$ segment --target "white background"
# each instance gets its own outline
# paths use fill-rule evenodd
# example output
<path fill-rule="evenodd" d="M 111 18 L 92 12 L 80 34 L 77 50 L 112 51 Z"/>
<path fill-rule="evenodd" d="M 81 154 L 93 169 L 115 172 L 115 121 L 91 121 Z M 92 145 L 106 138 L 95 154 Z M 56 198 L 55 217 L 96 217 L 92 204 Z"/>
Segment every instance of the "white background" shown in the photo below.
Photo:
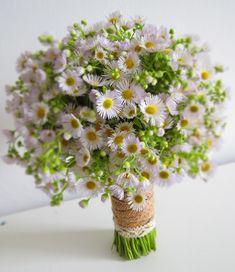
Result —
<path fill-rule="evenodd" d="M 109 250 L 112 237 L 112 222 L 110 204 L 104 205 L 95 200 L 87 210 L 82 210 L 77 207 L 77 201 L 68 202 L 57 208 L 44 208 L 6 217 L 7 225 L 0 227 L 0 271 L 6 272 L 69 271 L 141 271 L 158 271 L 162 272 L 181 271 L 232 272 L 235 268 L 235 212 L 234 197 L 235 193 L 234 172 L 235 163 L 219 167 L 217 175 L 206 184 L 199 179 L 193 181 L 188 179 L 168 190 L 157 190 L 156 214 L 158 230 L 158 252 L 136 262 L 123 262 Z M 149 23 L 174 27 L 179 34 L 191 33 L 200 35 L 203 41 L 207 41 L 211 45 L 213 60 L 220 62 L 229 68 L 224 77 L 225 82 L 233 90 L 235 86 L 234 46 L 235 42 L 235 0 L 198 0 L 194 1 L 186 0 L 125 0 L 96 0 L 0 0 L 0 129 L 11 128 L 12 120 L 4 111 L 6 97 L 4 90 L 5 84 L 14 82 L 16 77 L 15 68 L 15 59 L 25 50 L 34 50 L 40 48 L 36 37 L 46 31 L 61 39 L 65 33 L 68 25 L 86 18 L 91 23 L 101 20 L 112 11 L 119 10 L 130 17 L 138 14 L 147 18 Z M 34 189 L 33 179 L 25 175 L 23 169 L 13 166 L 7 166 L 0 161 L 0 216 L 6 214 L 47 204 L 49 200 L 42 192 Z M 228 108 L 228 126 L 226 130 L 224 144 L 216 159 L 223 163 L 235 161 L 235 106 L 233 95 Z M 2 156 L 6 150 L 5 140 L 0 132 L 0 152 Z"/>

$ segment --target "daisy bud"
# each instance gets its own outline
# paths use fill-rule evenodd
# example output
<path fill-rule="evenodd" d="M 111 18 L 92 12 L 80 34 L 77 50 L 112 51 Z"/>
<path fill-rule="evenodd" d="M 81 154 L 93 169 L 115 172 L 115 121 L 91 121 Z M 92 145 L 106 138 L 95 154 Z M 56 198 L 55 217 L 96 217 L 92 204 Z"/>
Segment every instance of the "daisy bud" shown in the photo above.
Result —
<path fill-rule="evenodd" d="M 157 136 L 161 137 L 165 134 L 165 130 L 163 128 L 159 128 L 158 133 L 157 131 Z"/>
<path fill-rule="evenodd" d="M 129 162 L 125 162 L 124 165 L 125 168 L 130 168 L 130 166 L 131 166 Z"/>
<path fill-rule="evenodd" d="M 86 69 L 88 72 L 92 72 L 93 69 L 91 65 L 88 65 L 86 68 Z"/>
<path fill-rule="evenodd" d="M 157 83 L 157 79 L 153 79 L 152 83 L 151 83 L 154 87 Z"/>
<path fill-rule="evenodd" d="M 103 203 L 106 202 L 109 197 L 109 194 L 105 193 L 101 195 L 101 200 Z"/>
<path fill-rule="evenodd" d="M 152 76 L 148 76 L 147 75 L 146 80 L 148 83 L 152 83 L 153 79 L 153 77 Z"/>
<path fill-rule="evenodd" d="M 100 151 L 100 155 L 101 157 L 105 157 L 107 155 L 105 151 L 101 150 L 103 151 Z"/>
<path fill-rule="evenodd" d="M 154 135 L 154 131 L 153 130 L 149 130 L 148 132 L 148 136 L 153 136 Z"/>
<path fill-rule="evenodd" d="M 97 176 L 101 177 L 101 175 L 102 177 L 104 173 L 101 169 L 99 172 L 98 170 Z"/>
<path fill-rule="evenodd" d="M 82 21 L 81 19 L 81 24 L 85 26 L 86 26 L 88 22 L 86 21 L 88 20 L 83 19 Z"/>
<path fill-rule="evenodd" d="M 87 207 L 89 203 L 89 199 L 84 199 L 79 202 L 79 206 L 82 208 L 86 208 Z"/>

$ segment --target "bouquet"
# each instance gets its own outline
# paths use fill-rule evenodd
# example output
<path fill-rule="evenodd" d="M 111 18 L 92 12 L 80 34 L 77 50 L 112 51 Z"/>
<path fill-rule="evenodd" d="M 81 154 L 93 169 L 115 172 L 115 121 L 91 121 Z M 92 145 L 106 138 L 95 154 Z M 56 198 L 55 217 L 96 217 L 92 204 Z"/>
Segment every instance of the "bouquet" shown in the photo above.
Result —
<path fill-rule="evenodd" d="M 87 207 L 92 198 L 99 196 L 103 202 L 111 198 L 115 229 L 113 244 L 120 255 L 130 259 L 136 259 L 156 249 L 156 231 L 154 215 L 154 186 L 167 187 L 180 182 L 186 174 L 192 177 L 201 176 L 205 181 L 214 171 L 215 166 L 211 154 L 220 146 L 220 137 L 225 124 L 222 112 L 228 91 L 216 74 L 223 72 L 223 66 L 212 64 L 208 55 L 208 47 L 193 36 L 176 37 L 174 30 L 147 24 L 143 18 L 137 17 L 127 20 L 118 12 L 114 12 L 103 21 L 90 26 L 84 20 L 69 27 L 67 34 L 62 40 L 56 40 L 52 35 L 44 34 L 38 38 L 45 49 L 34 52 L 25 51 L 17 60 L 17 69 L 19 76 L 15 84 L 5 87 L 9 98 L 5 109 L 15 117 L 15 129 L 4 131 L 8 138 L 9 148 L 5 158 L 9 163 L 13 162 L 25 167 L 26 173 L 33 176 L 37 187 L 46 193 L 51 199 L 51 205 L 58 205 L 62 202 L 64 193 L 74 193 L 81 199 L 79 203 L 82 208 Z"/>

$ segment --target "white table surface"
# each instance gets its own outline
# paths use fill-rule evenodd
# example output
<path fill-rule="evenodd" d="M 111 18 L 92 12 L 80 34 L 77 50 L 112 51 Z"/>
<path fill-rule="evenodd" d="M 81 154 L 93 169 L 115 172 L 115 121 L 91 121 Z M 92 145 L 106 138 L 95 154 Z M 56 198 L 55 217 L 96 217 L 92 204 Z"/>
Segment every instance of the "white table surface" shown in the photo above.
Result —
<path fill-rule="evenodd" d="M 235 164 L 229 164 L 220 167 L 214 177 L 207 184 L 200 180 L 185 179 L 182 183 L 168 189 L 156 189 L 156 215 L 158 234 L 157 242 L 158 246 L 157 252 L 136 261 L 125 261 L 110 250 L 113 234 L 113 227 L 110 203 L 103 204 L 98 199 L 93 201 L 89 207 L 85 210 L 78 207 L 76 200 L 66 202 L 60 207 L 53 208 L 47 207 L 37 209 L 8 216 L 1 220 L 6 220 L 6 224 L 0 227 L 0 272 L 34 272 L 87 271 L 119 271 L 153 271 L 167 272 L 171 271 L 204 272 L 231 272 L 235 271 L 235 182 L 233 177 Z"/>

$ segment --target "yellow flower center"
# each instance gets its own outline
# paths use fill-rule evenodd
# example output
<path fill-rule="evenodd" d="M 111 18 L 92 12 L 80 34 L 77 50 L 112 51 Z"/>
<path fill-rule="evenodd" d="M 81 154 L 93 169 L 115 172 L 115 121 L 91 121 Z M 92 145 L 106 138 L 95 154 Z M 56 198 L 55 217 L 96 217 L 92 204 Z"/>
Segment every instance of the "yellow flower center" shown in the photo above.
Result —
<path fill-rule="evenodd" d="M 135 144 L 132 144 L 128 145 L 127 149 L 129 153 L 136 153 L 138 149 L 138 146 Z"/>
<path fill-rule="evenodd" d="M 207 142 L 210 147 L 213 145 L 213 139 L 211 138 L 210 140 L 209 138 Z"/>
<path fill-rule="evenodd" d="M 103 102 L 103 106 L 105 109 L 109 109 L 112 108 L 113 104 L 113 100 L 110 98 L 106 98 Z"/>
<path fill-rule="evenodd" d="M 127 89 L 122 92 L 122 96 L 125 100 L 129 100 L 133 99 L 134 95 L 133 94 L 133 90 L 129 89 Z"/>
<path fill-rule="evenodd" d="M 210 76 L 209 72 L 206 70 L 205 70 L 201 72 L 201 75 L 202 79 L 207 80 Z"/>
<path fill-rule="evenodd" d="M 141 155 L 145 155 L 148 154 L 149 151 L 147 150 L 149 149 L 143 148 L 141 150 Z"/>
<path fill-rule="evenodd" d="M 152 41 L 148 41 L 145 43 L 145 47 L 149 49 L 153 49 L 154 47 L 154 43 Z"/>
<path fill-rule="evenodd" d="M 210 170 L 211 166 L 208 162 L 204 162 L 201 167 L 201 170 L 204 172 L 208 172 Z"/>
<path fill-rule="evenodd" d="M 140 204 L 144 201 L 144 199 L 142 195 L 138 194 L 134 196 L 134 199 L 135 203 Z"/>
<path fill-rule="evenodd" d="M 117 152 L 116 155 L 119 159 L 123 159 L 125 156 L 126 155 L 122 152 Z"/>
<path fill-rule="evenodd" d="M 83 156 L 83 161 L 86 162 L 89 160 L 89 156 L 86 154 L 84 155 Z"/>
<path fill-rule="evenodd" d="M 150 105 L 146 107 L 145 112 L 148 114 L 153 115 L 157 113 L 158 111 L 158 109 L 156 105 Z"/>
<path fill-rule="evenodd" d="M 127 69 L 132 69 L 133 68 L 135 64 L 133 60 L 131 58 L 127 58 L 125 61 L 125 65 Z"/>
<path fill-rule="evenodd" d="M 148 163 L 152 165 L 156 165 L 157 163 L 157 159 L 155 156 L 154 158 L 150 158 L 148 159 Z"/>
<path fill-rule="evenodd" d="M 194 105 L 190 106 L 190 111 L 193 113 L 197 113 L 199 111 L 199 107 L 197 105 Z"/>
<path fill-rule="evenodd" d="M 73 86 L 75 83 L 75 79 L 73 77 L 70 77 L 66 78 L 66 84 L 69 86 Z"/>
<path fill-rule="evenodd" d="M 118 18 L 117 17 L 113 17 L 109 19 L 109 22 L 113 23 L 111 24 L 116 24 L 118 22 Z"/>
<path fill-rule="evenodd" d="M 124 139 L 125 138 L 121 135 L 119 135 L 114 138 L 114 143 L 117 145 L 122 144 Z"/>
<path fill-rule="evenodd" d="M 71 123 L 71 127 L 74 129 L 80 128 L 79 127 L 80 125 L 78 120 L 74 118 L 70 120 L 72 121 L 69 123 Z"/>
<path fill-rule="evenodd" d="M 186 127 L 187 127 L 189 123 L 187 119 L 182 119 L 180 123 L 181 127 L 185 128 Z"/>
<path fill-rule="evenodd" d="M 104 53 L 102 51 L 98 51 L 96 54 L 96 57 L 99 59 L 103 59 L 104 57 Z"/>
<path fill-rule="evenodd" d="M 36 113 L 38 118 L 41 119 L 45 117 L 45 113 L 46 113 L 44 108 L 42 107 L 38 107 L 37 109 L 37 113 Z"/>
<path fill-rule="evenodd" d="M 92 141 L 96 141 L 97 139 L 97 134 L 95 132 L 91 131 L 87 133 L 87 136 L 88 140 Z"/>
<path fill-rule="evenodd" d="M 149 180 L 150 178 L 150 174 L 148 172 L 144 171 L 142 173 L 141 171 L 141 176 L 142 176 L 147 179 Z"/>
<path fill-rule="evenodd" d="M 137 53 L 139 53 L 142 49 L 140 45 L 136 45 L 134 48 L 134 51 Z"/>
<path fill-rule="evenodd" d="M 88 181 L 86 184 L 87 189 L 90 190 L 95 190 L 96 188 L 96 183 L 93 181 Z"/>
<path fill-rule="evenodd" d="M 163 170 L 159 173 L 159 176 L 163 179 L 168 179 L 169 177 L 169 173 L 167 171 Z"/>

